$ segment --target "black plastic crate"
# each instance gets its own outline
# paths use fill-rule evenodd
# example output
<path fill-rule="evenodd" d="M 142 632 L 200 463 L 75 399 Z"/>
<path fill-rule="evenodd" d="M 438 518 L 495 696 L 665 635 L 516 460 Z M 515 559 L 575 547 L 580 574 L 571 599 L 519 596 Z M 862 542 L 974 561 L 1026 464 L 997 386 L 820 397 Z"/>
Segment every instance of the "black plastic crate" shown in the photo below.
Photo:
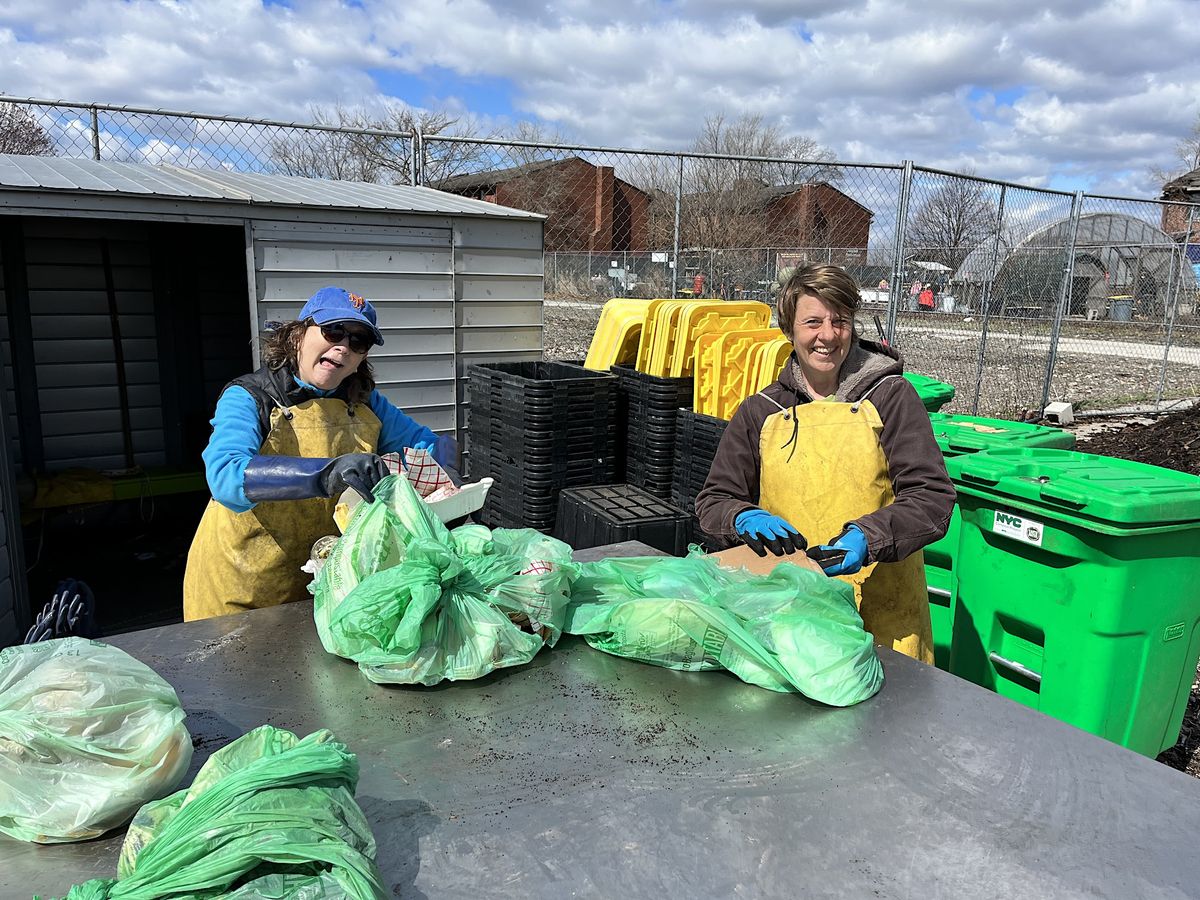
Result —
<path fill-rule="evenodd" d="M 574 364 L 552 361 L 531 361 L 527 362 L 475 364 L 468 368 L 468 377 L 472 383 L 485 383 L 501 392 L 518 391 L 522 396 L 534 399 L 542 399 L 609 392 L 613 390 L 616 382 L 614 376 L 607 373 L 589 370 Z"/>
<path fill-rule="evenodd" d="M 686 554 L 692 531 L 691 516 L 670 506 L 654 496 L 631 484 L 563 489 L 559 494 L 557 516 L 553 534 L 578 550 L 628 540 L 637 540 L 677 556 Z"/>
<path fill-rule="evenodd" d="M 682 509 L 693 510 L 696 497 L 704 485 L 722 435 L 728 423 L 724 420 L 695 413 L 691 410 L 679 410 L 677 414 L 678 423 L 669 496 L 672 503 Z"/>
<path fill-rule="evenodd" d="M 640 372 L 630 366 L 614 366 L 611 370 L 616 377 L 620 392 L 627 396 L 630 403 L 642 402 L 661 408 L 693 407 L 694 378 L 689 377 L 667 377 L 655 376 Z"/>

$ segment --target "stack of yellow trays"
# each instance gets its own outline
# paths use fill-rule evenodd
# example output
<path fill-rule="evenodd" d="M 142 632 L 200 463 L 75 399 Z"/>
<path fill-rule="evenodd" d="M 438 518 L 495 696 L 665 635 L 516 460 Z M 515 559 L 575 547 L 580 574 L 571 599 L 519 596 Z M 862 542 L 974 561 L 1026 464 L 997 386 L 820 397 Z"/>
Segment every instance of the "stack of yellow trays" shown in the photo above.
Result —
<path fill-rule="evenodd" d="M 695 411 L 729 420 L 744 398 L 774 382 L 792 349 L 792 344 L 770 325 L 770 306 L 757 301 L 684 300 L 666 299 L 643 300 L 615 298 L 605 303 L 584 367 L 604 372 L 614 365 L 635 365 L 636 370 L 656 377 L 693 378 Z"/>
<path fill-rule="evenodd" d="M 696 412 L 729 420 L 744 398 L 764 388 L 775 380 L 792 349 L 791 344 L 775 329 L 756 329 L 703 336 L 698 347 L 694 388 L 694 407 Z"/>
<path fill-rule="evenodd" d="M 614 365 L 633 363 L 636 359 L 648 308 L 652 301 L 643 299 L 614 298 L 607 301 L 604 307 L 584 364 L 585 368 L 606 372 Z"/>

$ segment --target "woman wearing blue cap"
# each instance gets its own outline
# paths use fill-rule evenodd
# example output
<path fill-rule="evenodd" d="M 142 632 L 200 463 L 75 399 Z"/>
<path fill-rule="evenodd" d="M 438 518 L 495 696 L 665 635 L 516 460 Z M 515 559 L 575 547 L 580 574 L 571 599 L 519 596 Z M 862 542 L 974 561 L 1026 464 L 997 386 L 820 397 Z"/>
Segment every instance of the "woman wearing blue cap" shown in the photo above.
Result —
<path fill-rule="evenodd" d="M 184 618 L 189 621 L 275 605 L 304 597 L 307 577 L 301 570 L 315 541 L 330 531 L 336 499 L 347 486 L 373 500 L 371 490 L 389 472 L 378 454 L 416 448 L 429 450 L 444 469 L 457 470 L 457 444 L 410 419 L 376 390 L 367 354 L 372 346 L 384 344 L 371 303 L 338 287 L 325 287 L 309 298 L 297 319 L 270 332 L 264 340 L 263 367 L 228 384 L 217 402 L 211 439 L 203 454 L 211 497 L 190 549 L 184 583 Z"/>

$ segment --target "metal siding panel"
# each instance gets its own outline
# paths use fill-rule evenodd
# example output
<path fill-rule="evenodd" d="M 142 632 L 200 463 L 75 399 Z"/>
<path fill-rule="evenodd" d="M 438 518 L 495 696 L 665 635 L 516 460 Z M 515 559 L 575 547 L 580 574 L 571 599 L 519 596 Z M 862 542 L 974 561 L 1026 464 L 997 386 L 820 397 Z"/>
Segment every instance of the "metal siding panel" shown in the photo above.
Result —
<path fill-rule="evenodd" d="M 454 326 L 454 307 L 451 300 L 439 301 L 382 301 L 376 304 L 378 323 L 386 342 L 393 330 L 443 328 L 449 331 Z M 295 301 L 259 301 L 259 329 L 264 328 L 268 321 L 282 322 L 291 320 L 299 313 L 302 304 Z M 384 351 L 390 348 L 390 342 L 385 344 Z M 377 348 L 372 354 L 382 352 Z"/>
<path fill-rule="evenodd" d="M 453 406 L 455 395 L 453 378 L 435 380 L 430 379 L 392 384 L 378 384 L 382 393 L 393 403 L 401 409 L 443 406 Z"/>
<path fill-rule="evenodd" d="M 377 384 L 381 389 L 431 380 L 446 380 L 455 378 L 455 359 L 453 353 L 439 355 L 413 356 L 376 359 L 372 356 L 372 362 Z"/>
<path fill-rule="evenodd" d="M 460 329 L 458 335 L 458 349 L 460 353 L 484 354 L 493 352 L 542 351 L 542 329 L 539 325 L 531 327 L 518 326 L 505 328 Z"/>
<path fill-rule="evenodd" d="M 388 275 L 366 275 L 349 271 L 316 276 L 286 273 L 274 273 L 258 270 L 259 288 L 259 299 L 268 301 L 295 301 L 297 312 L 305 300 L 321 288 L 334 284 L 364 296 L 374 304 L 387 300 L 452 300 L 453 281 L 450 276 L 399 273 Z"/>
<path fill-rule="evenodd" d="M 455 408 L 452 403 L 435 407 L 429 407 L 421 408 L 411 407 L 406 411 L 410 416 L 421 424 L 437 432 L 453 431 L 455 427 Z M 385 397 L 395 402 L 386 390 L 381 390 Z"/>
<path fill-rule="evenodd" d="M 490 300 L 523 301 L 540 306 L 544 293 L 544 282 L 540 277 L 514 276 L 460 275 L 458 277 L 458 300 Z"/>
<path fill-rule="evenodd" d="M 524 221 L 515 220 L 460 218 L 454 221 L 455 234 L 454 243 L 456 248 L 509 250 L 513 249 L 542 251 L 543 247 L 543 225 L 541 219 Z"/>
<path fill-rule="evenodd" d="M 112 340 L 79 339 L 68 341 L 52 338 L 34 341 L 34 352 L 40 375 L 40 367 L 44 365 L 103 362 L 112 361 L 114 357 Z M 126 362 L 151 361 L 156 360 L 156 341 L 151 338 L 133 338 L 121 340 Z"/>
<path fill-rule="evenodd" d="M 108 386 L 75 387 L 59 389 L 39 389 L 38 396 L 43 413 L 116 409 L 119 401 L 119 393 L 115 384 Z M 140 407 L 158 407 L 160 400 L 159 384 L 155 383 L 147 385 L 129 385 L 128 393 L 130 409 Z"/>
<path fill-rule="evenodd" d="M 411 248 L 393 245 L 336 247 L 303 243 L 285 244 L 281 243 L 267 244 L 260 244 L 256 258 L 256 269 L 272 272 L 315 273 L 337 273 L 348 271 L 363 273 L 448 274 L 452 271 L 452 256 L 449 246 L 437 248 Z"/>
<path fill-rule="evenodd" d="M 453 328 L 443 329 L 415 329 L 386 331 L 384 335 L 387 344 L 381 348 L 377 347 L 370 355 L 372 363 L 397 356 L 416 354 L 424 355 L 443 354 L 450 354 L 454 353 L 455 335 Z"/>
<path fill-rule="evenodd" d="M 463 327 L 504 326 L 520 325 L 529 326 L 542 326 L 542 303 L 525 301 L 464 301 L 459 302 L 456 309 L 458 325 Z"/>
<path fill-rule="evenodd" d="M 44 413 L 42 419 L 43 434 L 47 436 L 62 437 L 74 435 L 87 435 L 105 431 L 119 432 L 121 428 L 121 416 L 119 410 L 113 409 Z M 163 421 L 161 409 L 150 407 L 130 409 L 130 421 L 133 431 L 157 430 L 161 432 Z"/>
<path fill-rule="evenodd" d="M 535 247 L 483 249 L 458 247 L 455 251 L 454 269 L 456 273 L 471 275 L 478 274 L 522 275 L 542 277 L 544 273 L 544 255 L 540 246 Z"/>
<path fill-rule="evenodd" d="M 452 220 L 446 217 L 432 216 L 390 217 L 376 225 L 367 225 L 327 221 L 285 222 L 266 219 L 253 219 L 253 229 L 256 242 L 305 242 L 323 245 L 385 245 L 450 247 L 452 239 Z"/>

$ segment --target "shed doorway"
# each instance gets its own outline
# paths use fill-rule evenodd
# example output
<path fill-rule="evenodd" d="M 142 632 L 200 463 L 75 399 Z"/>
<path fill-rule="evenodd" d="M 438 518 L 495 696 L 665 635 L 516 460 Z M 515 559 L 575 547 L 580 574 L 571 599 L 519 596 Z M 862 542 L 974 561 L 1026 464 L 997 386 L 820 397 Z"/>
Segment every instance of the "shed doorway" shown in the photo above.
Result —
<path fill-rule="evenodd" d="M 209 421 L 222 386 L 252 367 L 245 229 L 239 226 L 60 217 L 0 216 L 0 272 L 2 276 L 0 334 L 4 368 L 7 458 L 15 479 L 29 608 L 35 615 L 63 578 L 87 581 L 96 596 L 97 626 L 106 634 L 181 620 L 183 574 L 188 546 L 208 497 L 200 456 L 209 436 Z"/>

